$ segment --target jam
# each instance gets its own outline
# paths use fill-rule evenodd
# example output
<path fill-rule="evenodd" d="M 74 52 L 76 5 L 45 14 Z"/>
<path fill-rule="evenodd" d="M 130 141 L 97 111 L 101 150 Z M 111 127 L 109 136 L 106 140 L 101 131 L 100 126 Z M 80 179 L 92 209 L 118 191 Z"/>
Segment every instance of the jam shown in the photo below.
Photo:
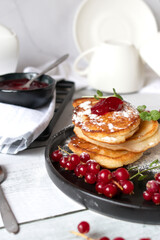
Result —
<path fill-rule="evenodd" d="M 32 90 L 42 88 L 44 88 L 48 86 L 48 84 L 43 82 L 37 81 L 36 80 L 32 82 L 29 88 L 23 87 L 24 85 L 25 84 L 30 80 L 26 78 L 22 79 L 18 79 L 10 80 L 0 81 L 0 89 L 7 90 Z"/>
<path fill-rule="evenodd" d="M 109 98 L 104 98 L 99 101 L 91 108 L 91 112 L 92 114 L 103 115 L 107 113 L 107 112 L 118 111 L 122 110 L 123 106 L 123 101 L 120 99 L 116 97 L 107 97 Z"/>

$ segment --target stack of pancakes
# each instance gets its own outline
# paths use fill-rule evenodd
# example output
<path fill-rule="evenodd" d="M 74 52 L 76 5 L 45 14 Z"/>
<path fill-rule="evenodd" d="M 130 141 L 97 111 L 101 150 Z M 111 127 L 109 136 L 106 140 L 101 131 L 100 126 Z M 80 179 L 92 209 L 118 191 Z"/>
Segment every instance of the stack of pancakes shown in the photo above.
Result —
<path fill-rule="evenodd" d="M 73 105 L 74 109 L 73 114 L 72 121 L 74 125 L 74 131 L 76 136 L 72 137 L 68 145 L 70 149 L 74 152 L 79 155 L 84 152 L 89 153 L 91 158 L 95 160 L 103 167 L 112 169 L 135 162 L 137 160 L 142 156 L 144 151 L 156 145 L 160 142 L 160 130 L 159 125 L 157 121 L 142 121 L 137 110 L 128 102 L 124 101 L 122 110 L 109 112 L 103 115 L 91 114 L 91 108 L 99 101 L 94 98 L 81 98 L 74 100 Z"/>

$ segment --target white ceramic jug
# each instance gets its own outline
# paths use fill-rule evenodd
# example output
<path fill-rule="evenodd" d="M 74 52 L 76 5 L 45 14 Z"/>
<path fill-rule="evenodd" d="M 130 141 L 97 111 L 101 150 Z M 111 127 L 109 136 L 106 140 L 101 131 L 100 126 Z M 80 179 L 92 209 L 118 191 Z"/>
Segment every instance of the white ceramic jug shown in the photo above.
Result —
<path fill-rule="evenodd" d="M 14 33 L 9 29 L 2 25 L 0 25 L 0 75 L 2 75 L 8 73 L 15 72 L 17 67 L 19 51 L 19 45 L 17 37 L 15 33 Z"/>
<path fill-rule="evenodd" d="M 122 93 L 129 93 L 138 91 L 143 86 L 144 80 L 144 64 L 141 58 L 137 49 L 132 45 L 128 43 L 112 41 L 108 41 L 103 43 L 98 46 L 84 52 L 76 59 L 73 66 L 75 71 L 79 74 L 83 76 L 87 76 L 89 86 L 102 91 L 109 92 L 109 93 L 113 92 L 113 88 L 115 88 L 117 92 Z M 87 68 L 83 69 L 79 69 L 78 65 L 80 60 L 87 55 L 92 53 L 91 59 Z"/>

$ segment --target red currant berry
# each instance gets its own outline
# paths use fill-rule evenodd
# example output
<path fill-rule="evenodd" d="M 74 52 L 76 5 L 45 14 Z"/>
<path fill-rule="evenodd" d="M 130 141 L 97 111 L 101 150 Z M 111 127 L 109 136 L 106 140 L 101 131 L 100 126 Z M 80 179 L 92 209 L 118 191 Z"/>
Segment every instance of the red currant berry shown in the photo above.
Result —
<path fill-rule="evenodd" d="M 59 162 L 60 166 L 64 168 L 66 167 L 66 163 L 68 160 L 68 156 L 65 156 L 61 157 L 61 158 Z"/>
<path fill-rule="evenodd" d="M 152 197 L 152 201 L 157 205 L 160 205 L 160 193 L 154 193 Z"/>
<path fill-rule="evenodd" d="M 87 172 L 85 176 L 85 182 L 86 182 L 90 184 L 94 184 L 96 182 L 97 178 L 97 177 L 94 173 L 88 172 Z"/>
<path fill-rule="evenodd" d="M 74 172 L 77 177 L 82 177 L 82 176 L 79 171 L 80 165 L 82 164 L 79 164 L 75 167 Z"/>
<path fill-rule="evenodd" d="M 151 238 L 142 238 L 139 240 L 151 240 Z"/>
<path fill-rule="evenodd" d="M 80 161 L 84 163 L 86 163 L 89 159 L 90 161 L 90 155 L 87 153 L 83 152 L 80 156 Z"/>
<path fill-rule="evenodd" d="M 99 194 L 103 194 L 103 189 L 106 184 L 103 182 L 97 182 L 95 188 L 95 189 Z"/>
<path fill-rule="evenodd" d="M 114 176 L 117 181 L 124 180 L 128 180 L 130 176 L 128 171 L 126 170 L 128 169 L 123 168 L 119 168 L 114 172 Z"/>
<path fill-rule="evenodd" d="M 116 185 L 112 183 L 109 183 L 105 185 L 103 189 L 103 191 L 104 195 L 110 198 L 114 197 L 118 192 L 117 186 Z"/>
<path fill-rule="evenodd" d="M 111 240 L 107 237 L 103 237 L 98 240 Z"/>
<path fill-rule="evenodd" d="M 52 152 L 51 155 L 51 159 L 54 161 L 59 161 L 63 155 L 62 154 L 59 150 L 56 150 Z"/>
<path fill-rule="evenodd" d="M 125 194 L 132 194 L 134 189 L 134 185 L 132 181 L 126 180 L 120 180 L 119 182 L 123 189 L 122 192 Z"/>
<path fill-rule="evenodd" d="M 109 183 L 111 181 L 112 177 L 112 176 L 111 172 L 107 169 L 101 169 L 103 170 L 99 171 L 97 178 L 99 182 Z"/>
<path fill-rule="evenodd" d="M 157 193 L 159 190 L 159 185 L 155 180 L 151 180 L 147 182 L 146 187 L 147 191 L 151 193 Z"/>
<path fill-rule="evenodd" d="M 125 240 L 125 239 L 121 237 L 117 237 L 112 240 Z"/>
<path fill-rule="evenodd" d="M 160 183 L 160 173 L 156 173 L 154 177 L 157 182 Z"/>
<path fill-rule="evenodd" d="M 72 163 L 69 159 L 66 163 L 65 168 L 65 170 L 74 170 L 75 166 L 76 167 L 73 162 Z"/>
<path fill-rule="evenodd" d="M 89 167 L 85 164 L 79 164 L 79 172 L 81 176 L 85 176 L 88 168 Z"/>
<path fill-rule="evenodd" d="M 91 112 L 92 114 L 103 115 L 107 113 L 107 112 L 116 111 L 120 111 L 122 109 L 123 105 L 123 101 L 120 99 L 116 97 L 107 97 L 109 98 L 104 98 L 100 100 L 91 108 Z"/>
<path fill-rule="evenodd" d="M 91 172 L 95 174 L 99 174 L 98 173 L 100 170 L 100 165 L 96 162 L 90 162 L 90 164 L 88 164 L 88 172 Z"/>
<path fill-rule="evenodd" d="M 152 194 L 150 192 L 146 191 L 144 191 L 143 194 L 143 198 L 147 201 L 153 200 L 152 199 Z"/>
<path fill-rule="evenodd" d="M 76 166 L 77 165 L 80 163 L 80 157 L 76 154 L 71 154 L 69 157 L 71 162 Z"/>
<path fill-rule="evenodd" d="M 83 221 L 77 225 L 79 226 L 77 227 L 79 232 L 83 234 L 86 233 L 88 233 L 90 229 L 90 226 L 88 222 L 84 221 Z"/>
<path fill-rule="evenodd" d="M 96 162 L 95 160 L 90 160 L 92 159 L 88 160 L 86 163 L 88 167 L 91 163 Z"/>

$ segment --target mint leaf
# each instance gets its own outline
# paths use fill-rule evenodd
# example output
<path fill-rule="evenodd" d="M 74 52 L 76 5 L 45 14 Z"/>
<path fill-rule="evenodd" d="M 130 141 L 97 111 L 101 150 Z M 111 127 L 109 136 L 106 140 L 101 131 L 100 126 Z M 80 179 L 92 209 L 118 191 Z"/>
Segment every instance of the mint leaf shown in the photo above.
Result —
<path fill-rule="evenodd" d="M 124 99 L 118 94 L 117 93 L 114 87 L 113 89 L 114 95 L 112 96 L 114 96 L 122 100 Z"/>
<path fill-rule="evenodd" d="M 103 95 L 103 93 L 99 90 L 97 90 L 97 95 L 100 97 L 104 96 Z"/>
<path fill-rule="evenodd" d="M 144 111 L 146 110 L 146 106 L 145 105 L 141 105 L 137 107 L 137 109 L 140 114 L 139 114 L 141 119 L 145 121 L 146 119 L 146 121 L 150 121 L 151 120 L 156 121 L 160 119 L 160 112 L 157 110 L 153 110 L 149 112 L 148 111 Z"/>
<path fill-rule="evenodd" d="M 145 111 L 146 107 L 145 105 L 141 105 L 137 107 L 138 112 L 140 112 L 140 113 L 144 111 Z"/>
<path fill-rule="evenodd" d="M 150 113 L 152 118 L 152 120 L 157 121 L 159 118 L 160 120 L 160 112 L 156 110 L 152 110 Z"/>
<path fill-rule="evenodd" d="M 100 99 L 96 96 L 98 95 L 94 95 L 94 97 L 97 101 L 98 100 Z"/>
<path fill-rule="evenodd" d="M 144 121 L 148 121 L 152 120 L 151 113 L 149 112 L 141 112 L 139 115 L 142 120 Z"/>
<path fill-rule="evenodd" d="M 99 90 L 97 90 L 97 95 L 94 95 L 94 97 L 96 100 L 100 100 L 98 99 L 101 98 L 103 95 L 103 93 Z"/>

